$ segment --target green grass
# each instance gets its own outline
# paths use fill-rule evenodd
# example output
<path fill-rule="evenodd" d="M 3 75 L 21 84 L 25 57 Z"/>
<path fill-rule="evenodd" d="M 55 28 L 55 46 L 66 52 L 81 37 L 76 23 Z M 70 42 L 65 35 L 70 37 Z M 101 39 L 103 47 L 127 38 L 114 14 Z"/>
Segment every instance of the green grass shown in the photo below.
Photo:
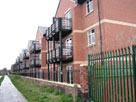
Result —
<path fill-rule="evenodd" d="M 24 96 L 29 102 L 73 102 L 73 98 L 71 94 L 63 94 L 61 91 L 55 90 L 51 88 L 47 88 L 37 85 L 39 84 L 32 83 L 28 81 L 21 79 L 20 76 L 14 75 L 16 76 L 9 76 L 11 80 L 16 87 Z M 80 100 L 79 102 L 81 102 Z"/>
<path fill-rule="evenodd" d="M 3 75 L 0 79 L 0 86 L 3 80 L 4 80 L 4 76 Z"/>

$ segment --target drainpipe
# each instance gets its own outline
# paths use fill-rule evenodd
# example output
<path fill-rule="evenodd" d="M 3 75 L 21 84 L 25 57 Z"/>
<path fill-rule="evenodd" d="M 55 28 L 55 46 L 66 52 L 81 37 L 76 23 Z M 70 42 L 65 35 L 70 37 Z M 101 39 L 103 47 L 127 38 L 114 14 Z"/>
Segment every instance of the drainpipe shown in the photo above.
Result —
<path fill-rule="evenodd" d="M 98 13 L 98 18 L 99 26 L 100 38 L 100 45 L 101 57 L 102 55 L 102 49 L 103 51 L 102 46 L 102 35 L 101 24 L 100 20 L 101 22 L 100 9 L 100 2 L 101 1 L 97 0 Z"/>
<path fill-rule="evenodd" d="M 62 30 L 61 32 L 62 28 L 62 18 L 58 18 L 59 20 L 59 39 L 60 45 L 59 49 L 60 57 L 60 64 L 61 72 L 60 71 L 61 78 L 61 82 L 63 82 L 63 62 L 62 64 L 63 58 L 63 53 L 62 40 Z"/>
<path fill-rule="evenodd" d="M 35 54 L 36 46 L 36 41 L 34 44 L 34 58 L 35 56 L 34 61 L 34 65 L 35 75 L 35 79 L 36 77 L 36 66 L 35 68 L 36 64 L 36 52 Z"/>
<path fill-rule="evenodd" d="M 54 82 L 55 80 L 55 62 L 53 62 L 53 74 L 54 72 L 53 76 Z M 55 40 L 53 36 L 53 51 L 55 51 Z"/>
<path fill-rule="evenodd" d="M 48 64 L 48 80 L 50 80 L 50 73 L 49 66 L 49 62 Z M 47 43 L 48 51 L 48 60 L 49 58 L 49 41 L 47 41 L 48 45 Z"/>

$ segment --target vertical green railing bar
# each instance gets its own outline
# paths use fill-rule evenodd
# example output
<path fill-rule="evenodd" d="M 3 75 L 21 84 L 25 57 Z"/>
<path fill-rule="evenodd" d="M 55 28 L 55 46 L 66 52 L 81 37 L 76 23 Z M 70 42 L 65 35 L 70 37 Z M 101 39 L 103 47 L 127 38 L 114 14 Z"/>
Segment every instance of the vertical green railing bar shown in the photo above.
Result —
<path fill-rule="evenodd" d="M 104 66 L 103 71 L 104 69 L 104 90 L 105 94 L 104 92 L 105 98 L 105 102 L 106 102 L 106 87 L 105 83 L 106 83 L 105 73 L 106 69 L 105 62 L 104 57 L 105 59 L 105 53 L 103 53 L 103 58 Z"/>
<path fill-rule="evenodd" d="M 108 92 L 109 90 L 109 94 L 110 102 L 111 102 L 111 93 L 110 80 L 110 74 L 111 76 L 110 71 L 110 58 L 109 53 L 111 52 L 108 52 L 108 65 L 109 75 L 108 73 L 109 77 L 109 88 Z"/>
<path fill-rule="evenodd" d="M 133 44 L 132 48 L 132 52 L 133 60 L 133 68 L 134 80 L 134 90 L 135 94 L 134 92 L 135 96 L 135 102 L 136 100 L 136 67 L 135 69 L 136 65 L 136 58 L 135 60 L 136 54 L 136 48 Z"/>
<path fill-rule="evenodd" d="M 94 79 L 95 81 L 94 76 L 94 71 L 96 67 L 95 66 L 96 62 L 96 53 L 93 58 L 94 59 L 95 59 L 93 62 L 93 65 L 90 66 L 92 66 L 91 71 L 91 77 L 92 81 L 91 79 L 92 85 L 91 89 L 92 87 L 91 91 L 92 90 L 91 94 L 92 92 L 92 96 L 91 99 L 94 100 L 94 93 L 95 95 L 94 86 Z"/>
<path fill-rule="evenodd" d="M 111 63 L 111 76 L 110 76 L 112 81 L 110 82 L 112 82 L 111 87 L 112 85 L 112 91 L 111 89 L 112 94 L 111 92 L 112 96 L 112 102 L 113 102 L 114 95 L 113 86 L 113 72 L 112 63 L 113 55 L 112 57 L 112 52 L 110 51 Z"/>
<path fill-rule="evenodd" d="M 120 49 L 118 50 L 119 52 L 119 61 L 120 73 L 120 81 L 121 93 L 121 102 L 123 102 L 122 89 L 122 76 L 121 71 L 122 73 L 121 68 L 121 60 Z"/>
<path fill-rule="evenodd" d="M 98 78 L 99 78 L 98 74 L 99 76 L 98 68 L 99 68 L 98 64 L 99 64 L 98 60 L 99 62 L 98 58 L 99 54 L 97 54 L 97 67 L 96 65 L 97 69 L 97 102 L 99 99 L 99 82 L 98 84 L 99 80 Z"/>
<path fill-rule="evenodd" d="M 127 92 L 128 98 L 127 96 L 128 102 L 130 101 L 129 98 L 129 85 L 128 72 L 128 65 L 127 58 L 128 60 L 127 55 L 128 57 L 127 53 L 127 49 L 125 47 L 125 52 L 126 64 L 126 68 L 127 80 Z"/>
<path fill-rule="evenodd" d="M 104 98 L 102 97 L 104 96 L 103 91 L 103 67 L 102 69 L 103 63 L 103 58 L 102 60 L 103 56 L 101 53 L 101 60 L 100 65 L 101 69 L 100 67 L 101 71 L 101 83 L 102 87 L 101 85 L 102 89 L 101 92 L 102 90 L 101 94 L 102 96 L 101 100 L 102 102 Z"/>
<path fill-rule="evenodd" d="M 132 99 L 131 97 L 132 102 L 133 102 L 133 90 L 132 79 L 133 75 L 132 74 L 132 70 L 133 70 L 131 66 L 132 66 L 131 62 L 132 63 L 131 59 L 132 57 L 130 51 L 130 47 L 128 47 L 129 59 L 129 63 L 130 71 L 130 75 L 131 87 L 131 95 Z"/>
<path fill-rule="evenodd" d="M 116 101 L 117 98 L 117 97 L 116 94 L 117 96 L 116 91 L 116 71 L 115 64 L 116 66 L 115 62 L 116 58 L 115 60 L 114 50 L 113 52 L 113 58 L 114 70 L 114 84 L 115 88 L 114 88 L 115 100 L 116 102 L 117 100 Z"/>
<path fill-rule="evenodd" d="M 124 64 L 125 60 L 124 62 L 124 55 L 123 57 L 124 53 L 123 49 L 121 49 L 122 51 L 122 60 L 123 64 L 122 62 L 123 66 L 123 78 L 124 86 L 123 84 L 124 88 L 124 98 L 125 102 L 126 102 L 126 94 L 125 81 L 125 68 Z"/>
<path fill-rule="evenodd" d="M 118 69 L 119 71 L 118 64 L 118 53 L 116 49 L 115 53 L 116 51 L 116 62 L 117 74 L 117 78 L 118 90 L 118 95 L 117 93 L 118 97 L 117 95 L 118 101 L 119 102 L 119 74 Z"/>
<path fill-rule="evenodd" d="M 98 102 L 101 98 L 101 87 L 100 84 L 101 83 L 100 79 L 101 81 L 100 76 L 100 53 L 99 55 L 98 68 L 98 83 L 99 91 L 99 95 Z"/>
<path fill-rule="evenodd" d="M 88 82 L 89 86 L 88 84 L 89 90 L 89 94 L 88 92 L 89 96 L 89 102 L 91 102 L 91 81 L 90 83 L 91 79 L 90 81 L 91 74 L 90 76 L 91 72 L 90 59 L 90 55 L 88 55 Z"/>
<path fill-rule="evenodd" d="M 107 71 L 108 73 L 107 68 L 107 53 L 105 51 L 106 63 L 106 79 L 107 79 L 108 74 Z M 108 99 L 108 95 L 109 97 L 108 92 L 108 80 L 106 80 L 106 81 L 107 85 L 106 83 L 107 89 L 107 101 Z"/>
<path fill-rule="evenodd" d="M 99 80 L 98 79 L 98 57 L 99 55 L 97 53 L 97 57 L 96 66 L 96 71 L 97 69 L 96 74 L 96 79 L 97 83 L 96 87 L 97 89 L 96 93 L 97 95 L 97 99 L 96 99 L 98 102 L 99 98 L 99 93 L 98 88 L 99 90 L 98 84 Z"/>
<path fill-rule="evenodd" d="M 97 57 L 98 57 L 96 53 L 96 60 L 97 58 L 96 62 L 95 75 L 95 83 L 97 83 L 96 80 L 97 82 L 97 61 L 98 61 Z M 97 99 L 97 85 L 95 84 L 95 100 L 94 101 L 98 100 Z"/>

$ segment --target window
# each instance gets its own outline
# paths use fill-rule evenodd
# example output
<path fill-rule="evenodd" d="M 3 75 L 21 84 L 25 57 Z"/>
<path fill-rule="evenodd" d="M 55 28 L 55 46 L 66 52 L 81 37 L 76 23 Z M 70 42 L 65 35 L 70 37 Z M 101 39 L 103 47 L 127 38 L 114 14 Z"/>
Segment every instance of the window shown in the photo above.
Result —
<path fill-rule="evenodd" d="M 95 44 L 95 31 L 96 30 L 92 29 L 88 31 L 88 45 L 92 45 Z"/>
<path fill-rule="evenodd" d="M 41 61 L 41 55 L 40 53 L 39 58 Z"/>
<path fill-rule="evenodd" d="M 71 17 L 71 10 L 70 10 L 65 14 L 65 18 L 70 19 Z"/>
<path fill-rule="evenodd" d="M 71 25 L 70 19 L 71 17 L 71 10 L 69 10 L 65 15 L 65 27 L 66 29 L 70 29 Z"/>
<path fill-rule="evenodd" d="M 70 65 L 66 67 L 67 71 L 67 83 L 73 84 L 73 74 L 72 69 L 72 65 Z"/>
<path fill-rule="evenodd" d="M 72 37 L 68 38 L 67 38 L 65 42 L 66 47 L 65 51 L 66 50 L 64 54 L 66 55 L 66 59 L 67 58 L 72 56 Z"/>
<path fill-rule="evenodd" d="M 86 4 L 86 8 L 87 14 L 93 11 L 93 1 L 91 0 L 87 0 Z"/>
<path fill-rule="evenodd" d="M 40 38 L 39 43 L 42 44 L 42 38 Z"/>

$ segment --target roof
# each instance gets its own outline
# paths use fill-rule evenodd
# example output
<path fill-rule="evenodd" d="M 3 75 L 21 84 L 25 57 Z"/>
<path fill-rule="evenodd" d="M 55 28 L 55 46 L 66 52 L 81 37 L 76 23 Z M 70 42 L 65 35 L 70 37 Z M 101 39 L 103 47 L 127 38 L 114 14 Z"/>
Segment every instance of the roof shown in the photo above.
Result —
<path fill-rule="evenodd" d="M 38 27 L 38 28 L 42 34 L 46 34 L 45 33 L 47 29 L 47 27 L 39 26 Z"/>

